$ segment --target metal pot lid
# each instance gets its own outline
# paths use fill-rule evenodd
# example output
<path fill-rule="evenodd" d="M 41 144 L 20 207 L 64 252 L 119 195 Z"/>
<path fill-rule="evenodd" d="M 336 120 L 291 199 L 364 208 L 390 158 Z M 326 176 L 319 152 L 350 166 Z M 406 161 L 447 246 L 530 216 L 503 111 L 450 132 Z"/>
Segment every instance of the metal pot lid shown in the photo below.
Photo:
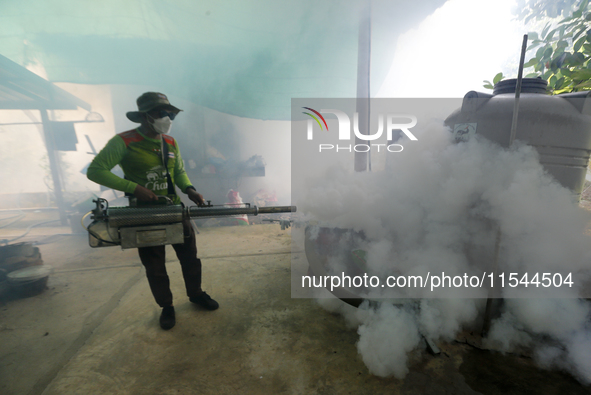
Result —
<path fill-rule="evenodd" d="M 14 282 L 29 281 L 43 278 L 49 276 L 53 269 L 51 265 L 42 265 L 38 266 L 34 266 L 28 267 L 10 272 L 7 276 L 8 280 Z"/>

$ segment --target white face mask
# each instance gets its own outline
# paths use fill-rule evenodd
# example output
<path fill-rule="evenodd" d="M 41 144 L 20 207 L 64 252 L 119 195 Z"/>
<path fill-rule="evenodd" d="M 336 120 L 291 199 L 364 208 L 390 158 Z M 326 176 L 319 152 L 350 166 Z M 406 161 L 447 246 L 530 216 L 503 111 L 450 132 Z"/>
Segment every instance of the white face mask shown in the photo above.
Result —
<path fill-rule="evenodd" d="M 167 116 L 166 116 L 162 118 L 154 119 L 152 126 L 155 132 L 159 134 L 167 134 L 170 132 L 172 124 L 172 120 Z"/>

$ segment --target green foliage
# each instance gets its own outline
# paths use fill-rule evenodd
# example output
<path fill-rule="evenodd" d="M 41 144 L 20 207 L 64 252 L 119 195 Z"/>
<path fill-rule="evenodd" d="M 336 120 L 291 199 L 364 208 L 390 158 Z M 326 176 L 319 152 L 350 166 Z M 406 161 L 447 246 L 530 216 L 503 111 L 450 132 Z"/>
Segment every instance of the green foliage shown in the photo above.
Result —
<path fill-rule="evenodd" d="M 539 32 L 528 32 L 529 50 L 536 50 L 535 55 L 524 64 L 524 72 L 526 78 L 533 78 L 540 77 L 548 81 L 548 90 L 554 94 L 587 90 L 591 90 L 591 6 L 589 0 L 518 0 L 518 8 L 517 19 L 527 22 L 533 19 L 537 20 L 547 17 L 554 18 Z M 500 79 L 495 82 L 500 73 L 493 80 L 493 84 L 486 80 L 484 87 L 490 90 Z"/>
<path fill-rule="evenodd" d="M 581 4 L 581 0 L 517 0 L 516 15 L 517 19 L 527 23 L 531 20 L 538 20 L 547 17 L 552 18 L 567 17 L 572 16 L 573 11 Z"/>
<path fill-rule="evenodd" d="M 493 82 L 491 84 L 491 82 L 487 80 L 483 81 L 485 82 L 485 85 L 484 86 L 489 89 L 493 89 L 496 84 L 504 78 L 504 76 L 502 72 L 500 72 L 493 78 Z"/>

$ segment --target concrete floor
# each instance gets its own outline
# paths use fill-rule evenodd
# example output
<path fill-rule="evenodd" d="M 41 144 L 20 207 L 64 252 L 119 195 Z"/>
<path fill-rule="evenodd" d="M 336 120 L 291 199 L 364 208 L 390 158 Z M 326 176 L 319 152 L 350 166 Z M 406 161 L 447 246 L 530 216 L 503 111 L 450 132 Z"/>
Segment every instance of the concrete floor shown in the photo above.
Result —
<path fill-rule="evenodd" d="M 410 373 L 404 380 L 378 378 L 368 372 L 356 350 L 357 332 L 346 325 L 341 317 L 328 313 L 311 300 L 290 298 L 290 230 L 281 231 L 278 224 L 242 227 L 204 228 L 198 236 L 198 246 L 203 263 L 203 288 L 221 304 L 220 309 L 213 312 L 205 311 L 191 304 L 184 295 L 184 288 L 179 266 L 171 247 L 167 247 L 171 285 L 175 298 L 177 324 L 171 331 L 162 331 L 158 324 L 160 310 L 153 300 L 136 251 L 116 247 L 95 249 L 88 247 L 86 236 L 59 236 L 48 238 L 41 236 L 69 232 L 69 227 L 35 228 L 27 238 L 47 242 L 39 246 L 44 261 L 55 268 L 45 292 L 30 298 L 9 300 L 0 305 L 0 394 L 362 394 L 583 394 L 591 391 L 566 374 L 537 369 L 529 358 L 483 351 L 464 343 L 461 335 L 456 342 L 438 344 L 443 352 L 436 357 L 419 351 L 411 355 Z M 51 213 L 30 213 L 20 226 L 0 229 L 0 240 L 20 234 L 31 223 L 46 220 Z M 305 256 L 296 245 L 293 252 Z"/>

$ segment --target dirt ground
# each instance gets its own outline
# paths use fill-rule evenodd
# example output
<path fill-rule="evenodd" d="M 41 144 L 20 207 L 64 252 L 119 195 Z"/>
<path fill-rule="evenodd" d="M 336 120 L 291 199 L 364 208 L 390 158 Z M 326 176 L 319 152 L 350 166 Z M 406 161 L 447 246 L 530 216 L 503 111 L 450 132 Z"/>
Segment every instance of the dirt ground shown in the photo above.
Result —
<path fill-rule="evenodd" d="M 6 296 L 0 306 L 0 394 L 6 394 L 368 394 L 585 394 L 591 391 L 564 373 L 541 370 L 529 358 L 480 350 L 460 335 L 455 342 L 438 344 L 442 351 L 437 357 L 420 350 L 411 356 L 410 374 L 403 380 L 376 377 L 369 373 L 356 349 L 357 332 L 346 325 L 343 319 L 324 310 L 314 300 L 290 298 L 290 253 L 297 254 L 305 261 L 303 250 L 291 244 L 290 229 L 282 231 L 278 224 L 201 228 L 198 237 L 199 254 L 203 262 L 203 288 L 220 303 L 220 309 L 211 313 L 190 304 L 185 294 L 180 269 L 172 248 L 167 246 L 167 258 L 178 322 L 172 330 L 164 331 L 157 325 L 160 309 L 154 302 L 136 251 L 116 247 L 90 249 L 86 235 L 51 236 L 71 232 L 69 227 L 34 228 L 24 240 L 37 240 L 45 263 L 55 267 L 45 291 L 33 297 L 17 299 Z M 0 239 L 8 239 L 22 233 L 29 224 L 55 218 L 56 212 L 29 213 L 20 225 L 0 229 Z"/>

